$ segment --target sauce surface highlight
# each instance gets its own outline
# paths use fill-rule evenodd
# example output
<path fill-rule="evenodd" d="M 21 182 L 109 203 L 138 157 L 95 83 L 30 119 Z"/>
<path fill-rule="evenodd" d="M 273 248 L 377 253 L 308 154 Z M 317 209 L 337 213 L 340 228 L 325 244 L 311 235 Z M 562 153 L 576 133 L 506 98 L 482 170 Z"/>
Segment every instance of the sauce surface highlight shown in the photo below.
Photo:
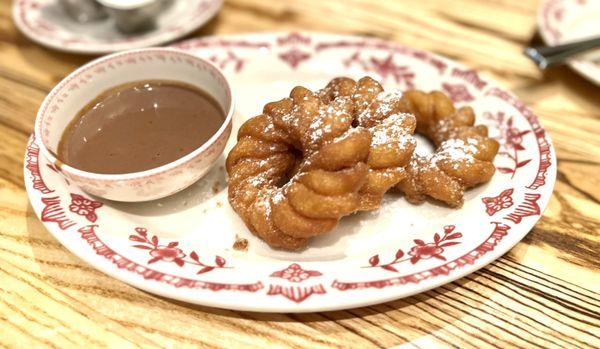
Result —
<path fill-rule="evenodd" d="M 58 147 L 58 159 L 68 165 L 81 170 L 105 174 L 122 174 L 147 170 L 169 163 L 186 155 L 198 148 L 216 133 L 225 120 L 224 112 L 214 98 L 198 88 L 183 83 L 159 80 L 133 82 L 115 87 L 101 94 L 82 109 L 64 131 Z"/>

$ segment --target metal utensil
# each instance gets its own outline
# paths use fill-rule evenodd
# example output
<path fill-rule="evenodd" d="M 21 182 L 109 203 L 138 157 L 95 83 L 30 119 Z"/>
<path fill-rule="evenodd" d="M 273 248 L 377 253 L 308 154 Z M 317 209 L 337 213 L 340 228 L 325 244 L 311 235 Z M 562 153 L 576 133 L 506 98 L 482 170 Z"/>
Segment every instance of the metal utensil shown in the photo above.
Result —
<path fill-rule="evenodd" d="M 539 68 L 543 70 L 550 66 L 566 62 L 571 57 L 589 50 L 600 47 L 600 37 L 594 37 L 596 38 L 587 39 L 554 46 L 545 46 L 527 47 L 524 51 L 525 55 L 532 59 L 537 64 Z"/>
<path fill-rule="evenodd" d="M 75 20 L 80 23 L 86 23 L 106 18 L 108 14 L 104 10 L 102 6 L 94 0 L 58 0 L 61 6 L 69 16 Z"/>

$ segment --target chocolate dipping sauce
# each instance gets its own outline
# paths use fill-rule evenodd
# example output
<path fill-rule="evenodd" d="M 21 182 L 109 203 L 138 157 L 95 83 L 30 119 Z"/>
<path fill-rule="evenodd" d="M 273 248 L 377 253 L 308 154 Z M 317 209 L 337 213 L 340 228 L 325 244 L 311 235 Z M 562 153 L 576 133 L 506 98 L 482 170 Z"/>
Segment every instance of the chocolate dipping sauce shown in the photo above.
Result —
<path fill-rule="evenodd" d="M 75 168 L 90 172 L 106 174 L 119 174 L 135 172 L 151 169 L 168 163 L 178 159 L 198 148 L 214 135 L 225 120 L 225 114 L 217 102 L 205 92 L 193 86 L 178 82 L 156 80 L 154 81 L 140 81 L 115 87 L 103 93 L 82 109 L 64 131 L 58 149 L 58 158 L 63 162 Z"/>

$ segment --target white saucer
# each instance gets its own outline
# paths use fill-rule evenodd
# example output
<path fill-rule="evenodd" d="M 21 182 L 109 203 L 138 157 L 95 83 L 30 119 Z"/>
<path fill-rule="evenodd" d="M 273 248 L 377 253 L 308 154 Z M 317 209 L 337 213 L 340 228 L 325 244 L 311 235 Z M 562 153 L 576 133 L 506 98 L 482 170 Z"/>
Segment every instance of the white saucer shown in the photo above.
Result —
<path fill-rule="evenodd" d="M 101 54 L 130 49 L 160 45 L 182 37 L 197 29 L 209 21 L 218 11 L 222 5 L 222 0 L 196 0 L 174 1 L 157 18 L 155 28 L 144 33 L 127 35 L 118 31 L 112 19 L 107 19 L 85 24 L 78 23 L 65 13 L 57 0 L 14 0 L 13 5 L 13 19 L 18 29 L 32 40 L 40 44 L 57 50 L 87 54 Z"/>

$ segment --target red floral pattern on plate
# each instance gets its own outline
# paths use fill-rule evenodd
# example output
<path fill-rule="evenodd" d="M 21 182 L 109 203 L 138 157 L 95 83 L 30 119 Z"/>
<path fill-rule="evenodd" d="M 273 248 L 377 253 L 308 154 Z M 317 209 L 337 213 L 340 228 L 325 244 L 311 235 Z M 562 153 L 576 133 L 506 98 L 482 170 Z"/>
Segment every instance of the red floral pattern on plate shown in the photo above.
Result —
<path fill-rule="evenodd" d="M 534 192 L 525 194 L 525 201 L 521 203 L 515 202 L 517 209 L 502 219 L 508 223 L 491 222 L 494 228 L 490 235 L 474 245 L 466 245 L 473 240 L 463 241 L 455 253 L 458 257 L 440 264 L 433 261 L 448 257 L 446 243 L 458 245 L 458 241 L 445 237 L 445 242 L 436 242 L 435 235 L 429 243 L 416 241 L 404 251 L 396 252 L 396 257 L 385 258 L 391 263 L 381 263 L 378 256 L 390 253 L 394 256 L 394 251 L 383 251 L 370 259 L 376 263 L 365 268 L 381 268 L 390 271 L 385 265 L 395 268 L 403 262 L 406 269 L 385 278 L 372 278 L 380 274 L 372 274 L 360 269 L 342 274 L 332 272 L 332 284 L 325 285 L 317 278 L 307 277 L 300 271 L 285 273 L 284 285 L 277 285 L 277 279 L 267 279 L 268 289 L 259 293 L 255 292 L 264 288 L 261 282 L 268 275 L 274 274 L 271 269 L 261 270 L 250 283 L 230 284 L 245 278 L 244 271 L 250 272 L 252 267 L 246 264 L 240 274 L 226 274 L 233 279 L 223 283 L 200 280 L 192 276 L 196 270 L 188 267 L 188 263 L 210 267 L 218 266 L 216 259 L 214 265 L 194 263 L 193 251 L 187 250 L 172 241 L 162 243 L 157 237 L 157 245 L 152 244 L 153 237 L 147 237 L 150 244 L 138 243 L 148 248 L 139 248 L 146 253 L 140 255 L 118 250 L 124 248 L 107 235 L 106 244 L 100 239 L 105 237 L 93 230 L 98 225 L 83 226 L 74 222 L 86 246 L 76 246 L 84 249 L 89 248 L 88 254 L 102 256 L 102 263 L 109 262 L 118 278 L 152 292 L 156 290 L 154 283 L 172 287 L 173 296 L 185 298 L 194 303 L 209 305 L 220 304 L 224 307 L 277 311 L 306 310 L 304 304 L 308 302 L 310 309 L 339 307 L 351 303 L 342 291 L 368 289 L 372 291 L 356 293 L 359 297 L 365 297 L 365 302 L 377 302 L 377 289 L 388 287 L 398 288 L 398 298 L 403 295 L 400 285 L 422 283 L 427 287 L 432 285 L 424 281 L 436 278 L 438 284 L 445 281 L 443 276 L 459 274 L 467 266 L 474 266 L 492 260 L 483 256 L 495 258 L 497 254 L 489 253 L 511 244 L 524 233 L 521 228 L 513 233 L 510 229 L 524 217 L 533 215 L 546 205 L 548 197 L 548 185 L 552 184 L 553 156 L 552 147 L 536 117 L 525 105 L 507 92 L 488 85 L 486 80 L 472 82 L 466 78 L 456 77 L 462 79 L 476 98 L 497 98 L 498 103 L 515 110 L 515 120 L 524 125 L 530 125 L 533 137 L 524 137 L 523 146 L 536 155 L 539 146 L 539 155 L 532 160 L 539 167 L 527 166 L 523 173 L 535 177 L 527 188 Z M 429 53 L 378 40 L 362 38 L 346 38 L 320 39 L 310 36 L 314 40 L 309 47 L 300 47 L 313 54 L 308 61 L 318 57 L 320 52 L 330 49 L 343 50 L 342 57 L 357 49 L 366 56 L 370 54 L 369 50 L 375 50 L 376 57 L 387 57 L 393 53 L 401 63 L 405 59 L 417 59 L 428 69 L 433 68 L 441 75 L 455 77 L 455 72 L 459 69 L 450 62 Z M 290 46 L 279 47 L 276 42 L 278 35 L 270 43 L 261 36 L 253 39 L 235 39 L 211 38 L 196 40 L 190 44 L 181 44 L 187 47 L 202 47 L 202 54 L 208 56 L 216 54 L 223 58 L 230 48 L 237 54 L 237 48 L 241 49 L 248 64 L 243 69 L 250 69 L 253 57 L 248 50 L 271 46 L 270 54 L 275 57 Z M 68 201 L 68 188 L 61 205 L 60 197 L 47 198 L 38 191 L 32 189 L 32 181 L 27 181 L 28 191 L 37 214 L 47 205 L 51 214 L 42 215 L 59 224 L 70 224 L 62 211 Z M 182 287 L 186 288 L 254 292 L 252 300 L 257 299 L 257 306 L 248 305 L 247 298 L 249 294 L 234 297 L 230 292 L 223 299 L 222 292 L 217 292 L 205 299 L 205 293 L 195 291 L 194 296 L 184 295 L 177 290 Z M 178 270 L 175 260 L 180 259 L 185 261 L 180 276 L 149 268 L 146 261 L 138 262 L 131 260 L 141 257 L 152 258 L 159 257 L 165 268 Z M 45 167 L 46 162 L 42 162 L 42 173 L 49 177 L 50 187 L 65 192 L 65 186 Z M 427 259 L 434 267 L 424 270 L 415 271 L 407 261 L 414 259 L 415 265 Z M 55 235 L 70 234 L 73 229 L 63 233 L 53 224 L 46 224 Z M 469 78 L 477 77 L 477 73 L 461 68 Z M 515 187 L 515 193 L 522 194 L 523 186 Z M 104 216 L 99 219 L 105 230 L 104 221 L 111 217 Z M 292 300 L 295 307 L 289 307 L 287 300 Z M 71 248 L 79 242 L 65 244 Z M 279 271 L 282 276 L 289 267 Z M 96 265 L 97 260 L 85 259 Z M 501 241 L 508 234 L 507 242 Z M 300 281 L 287 280 L 295 277 Z M 502 180 L 510 181 L 507 175 Z M 310 265 L 322 266 L 318 262 Z M 235 69 L 227 69 L 233 74 Z M 457 234 L 453 231 L 445 235 Z M 283 297 L 264 297 L 280 295 Z M 321 297 L 310 297 L 317 294 Z M 301 45 L 294 39 L 296 45 Z M 440 241 L 444 238 L 438 235 Z"/>
<path fill-rule="evenodd" d="M 95 210 L 103 206 L 103 203 L 90 199 L 89 199 L 79 194 L 70 193 L 72 203 L 68 206 L 70 211 L 84 217 L 91 222 L 96 222 L 97 218 L 98 218 Z"/>
<path fill-rule="evenodd" d="M 511 178 L 513 178 L 518 170 L 528 164 L 533 159 L 527 159 L 523 160 L 519 158 L 519 153 L 526 148 L 522 145 L 523 141 L 523 137 L 531 133 L 531 130 L 521 130 L 515 127 L 514 124 L 513 116 L 509 116 L 507 120 L 505 112 L 498 112 L 494 114 L 487 112 L 483 116 L 496 121 L 500 127 L 502 134 L 498 140 L 502 148 L 499 154 L 509 159 L 512 163 L 512 167 L 497 167 L 498 171 L 505 174 L 511 174 Z"/>
<path fill-rule="evenodd" d="M 270 296 L 281 295 L 290 300 L 298 304 L 301 303 L 314 294 L 326 294 L 327 292 L 322 284 L 318 284 L 311 286 L 304 287 L 298 286 L 292 286 L 270 285 L 266 295 Z"/>
<path fill-rule="evenodd" d="M 283 61 L 287 63 L 292 69 L 296 69 L 302 62 L 311 58 L 312 54 L 305 50 L 311 48 L 305 46 L 311 46 L 311 38 L 296 32 L 293 32 L 285 36 L 279 37 L 277 40 L 277 44 L 282 47 L 291 46 L 288 50 L 279 54 L 278 57 Z M 307 48 L 304 50 L 300 50 L 298 46 L 304 46 Z"/>
<path fill-rule="evenodd" d="M 149 253 L 153 258 L 147 262 L 150 264 L 159 260 L 167 262 L 175 262 L 179 265 L 184 263 L 182 259 L 187 255 L 180 249 L 175 247 L 179 243 L 173 242 L 166 246 L 155 246 Z"/>
<path fill-rule="evenodd" d="M 179 242 L 174 241 L 170 242 L 166 245 L 160 243 L 159 239 L 155 234 L 149 239 L 147 229 L 142 227 L 135 228 L 136 235 L 130 235 L 128 240 L 140 243 L 132 246 L 139 249 L 148 250 L 151 257 L 147 262 L 148 265 L 160 261 L 170 263 L 174 263 L 180 267 L 182 267 L 186 264 L 196 265 L 201 267 L 195 274 L 201 274 L 206 273 L 218 268 L 233 268 L 226 265 L 226 259 L 218 255 L 215 258 L 214 265 L 207 264 L 201 261 L 198 255 L 195 251 L 190 252 L 189 256 L 184 253 L 178 246 Z"/>
<path fill-rule="evenodd" d="M 402 249 L 397 249 L 394 260 L 388 263 L 380 264 L 380 258 L 378 254 L 372 256 L 369 260 L 369 266 L 364 267 L 366 268 L 378 267 L 393 272 L 398 272 L 398 269 L 394 265 L 407 261 L 411 261 L 411 264 L 415 264 L 421 260 L 425 260 L 434 258 L 446 261 L 446 259 L 443 255 L 445 247 L 461 244 L 457 241 L 448 241 L 451 240 L 462 238 L 462 233 L 458 232 L 454 232 L 456 226 L 452 225 L 444 226 L 444 234 L 442 237 L 436 232 L 432 243 L 426 243 L 420 239 L 415 239 L 414 241 L 415 245 L 409 250 L 408 255 L 404 258 L 405 254 Z"/>
<path fill-rule="evenodd" d="M 469 102 L 474 100 L 474 97 L 470 94 L 466 85 L 462 84 L 458 84 L 442 83 L 442 88 L 450 97 L 454 102 Z"/>
<path fill-rule="evenodd" d="M 240 291 L 253 293 L 264 288 L 262 282 L 258 281 L 251 283 L 231 283 L 213 282 L 198 280 L 194 278 L 182 277 L 152 269 L 144 265 L 135 262 L 125 256 L 118 253 L 106 244 L 96 232 L 97 224 L 83 226 L 77 230 L 81 237 L 93 250 L 97 255 L 102 257 L 114 264 L 115 268 L 135 274 L 140 275 L 144 280 L 155 281 L 170 285 L 175 288 L 206 289 L 217 292 L 225 290 L 230 291 Z"/>
<path fill-rule="evenodd" d="M 513 205 L 512 194 L 514 189 L 510 188 L 503 191 L 497 196 L 493 197 L 486 197 L 482 198 L 482 202 L 486 205 L 486 212 L 489 216 L 493 216 L 497 212 L 503 209 L 511 207 Z"/>
<path fill-rule="evenodd" d="M 238 56 L 232 51 L 228 50 L 225 57 L 220 57 L 216 54 L 209 57 L 208 59 L 212 62 L 216 64 L 220 69 L 224 69 L 231 65 L 236 73 L 240 72 L 244 66 L 245 60 Z"/>
<path fill-rule="evenodd" d="M 478 72 L 472 69 L 466 68 L 462 69 L 458 67 L 452 68 L 451 76 L 464 81 L 465 87 L 470 86 L 476 90 L 481 91 L 488 86 L 488 82 L 483 79 L 479 76 Z"/>
<path fill-rule="evenodd" d="M 385 83 L 389 77 L 393 77 L 395 82 L 399 84 L 403 84 L 406 89 L 410 89 L 415 87 L 414 83 L 415 73 L 410 70 L 408 66 L 401 65 L 397 65 L 394 60 L 394 53 L 390 53 L 386 58 L 380 58 L 373 56 L 367 59 L 362 58 L 360 51 L 356 51 L 353 55 L 342 61 L 346 67 L 350 67 L 354 64 L 358 64 L 365 72 L 372 72 L 376 74 L 381 78 L 381 82 Z"/>
<path fill-rule="evenodd" d="M 294 47 L 287 51 L 280 54 L 279 55 L 280 58 L 287 63 L 294 69 L 296 69 L 301 62 L 306 60 L 310 58 L 311 56 L 309 53 L 302 51 L 297 48 Z"/>
<path fill-rule="evenodd" d="M 562 22 L 563 17 L 565 8 L 564 10 L 565 3 L 561 0 L 552 0 L 544 3 L 542 9 L 542 21 L 540 25 L 545 32 L 555 41 L 560 40 L 562 36 L 562 32 L 556 26 L 554 23 L 558 23 Z"/>
<path fill-rule="evenodd" d="M 403 285 L 411 283 L 417 284 L 425 280 L 444 275 L 448 275 L 453 270 L 461 268 L 467 265 L 474 265 L 477 260 L 494 249 L 509 232 L 512 226 L 497 222 L 490 222 L 493 226 L 493 230 L 485 241 L 464 255 L 443 264 L 427 270 L 407 274 L 395 277 L 376 280 L 364 281 L 346 281 L 334 280 L 331 286 L 332 287 L 341 291 L 345 291 L 372 288 L 380 289 L 386 287 Z"/>
<path fill-rule="evenodd" d="M 540 199 L 541 195 L 537 193 L 525 193 L 525 197 L 523 202 L 517 206 L 514 212 L 509 214 L 504 218 L 512 221 L 516 224 L 520 224 L 523 218 L 531 216 L 536 216 L 541 214 L 541 209 L 537 201 Z"/>
<path fill-rule="evenodd" d="M 273 272 L 270 276 L 273 277 L 277 277 L 285 279 L 291 282 L 299 283 L 312 277 L 323 275 L 321 272 L 313 270 L 304 270 L 298 263 L 292 263 L 285 269 Z"/>
<path fill-rule="evenodd" d="M 301 33 L 297 32 L 292 32 L 288 34 L 288 35 L 280 37 L 277 40 L 277 44 L 281 46 L 292 45 L 309 45 L 312 41 L 310 36 L 302 35 Z"/>
<path fill-rule="evenodd" d="M 41 222 L 51 222 L 56 223 L 61 230 L 65 230 L 77 224 L 72 220 L 68 218 L 65 211 L 61 206 L 61 200 L 59 196 L 55 196 L 51 197 L 42 197 L 41 200 L 42 204 L 44 205 L 41 214 Z"/>
<path fill-rule="evenodd" d="M 55 191 L 51 189 L 50 190 L 42 178 L 39 166 L 39 155 L 40 149 L 38 145 L 34 136 L 32 136 L 28 144 L 26 149 L 26 153 L 25 168 L 29 171 L 32 184 L 33 188 L 43 194 L 49 194 Z"/>

